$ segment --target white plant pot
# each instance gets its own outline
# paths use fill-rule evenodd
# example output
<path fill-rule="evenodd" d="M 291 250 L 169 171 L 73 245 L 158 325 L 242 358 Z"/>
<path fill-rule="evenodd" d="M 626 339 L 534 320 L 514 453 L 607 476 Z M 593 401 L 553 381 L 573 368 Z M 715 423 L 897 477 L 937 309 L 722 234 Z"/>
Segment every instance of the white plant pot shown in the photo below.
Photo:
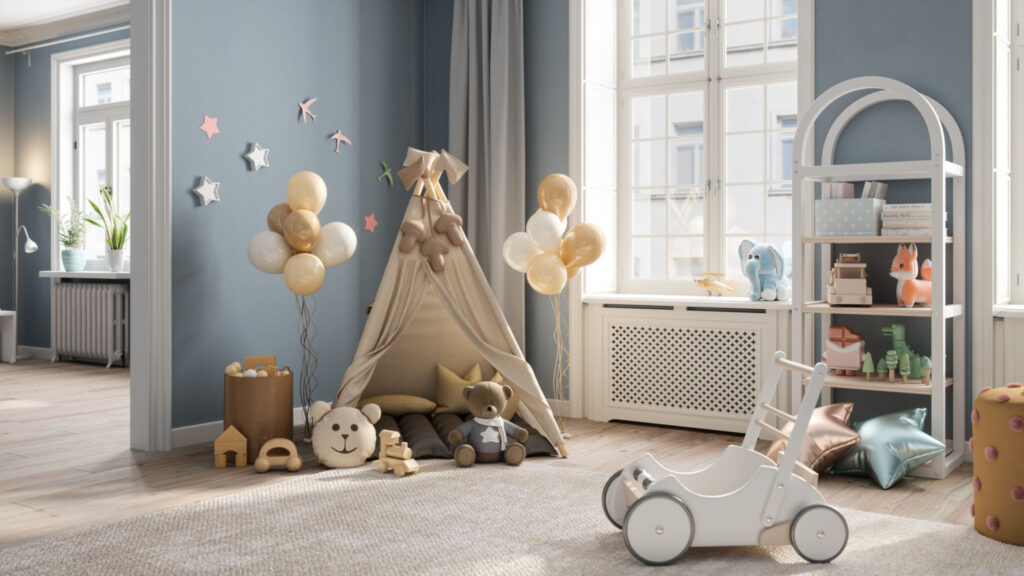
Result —
<path fill-rule="evenodd" d="M 113 250 L 107 249 L 107 259 L 110 272 L 115 273 L 121 273 L 124 269 L 124 250 Z"/>

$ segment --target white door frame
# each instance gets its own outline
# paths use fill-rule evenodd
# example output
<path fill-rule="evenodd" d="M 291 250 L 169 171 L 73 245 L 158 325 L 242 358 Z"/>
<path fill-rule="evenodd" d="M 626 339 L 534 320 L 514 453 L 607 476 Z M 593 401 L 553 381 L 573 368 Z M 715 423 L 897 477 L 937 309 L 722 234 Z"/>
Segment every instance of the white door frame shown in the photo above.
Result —
<path fill-rule="evenodd" d="M 171 449 L 171 302 L 171 0 L 136 0 L 131 3 L 131 139 L 132 222 L 131 311 L 130 413 L 131 448 L 145 451 Z"/>

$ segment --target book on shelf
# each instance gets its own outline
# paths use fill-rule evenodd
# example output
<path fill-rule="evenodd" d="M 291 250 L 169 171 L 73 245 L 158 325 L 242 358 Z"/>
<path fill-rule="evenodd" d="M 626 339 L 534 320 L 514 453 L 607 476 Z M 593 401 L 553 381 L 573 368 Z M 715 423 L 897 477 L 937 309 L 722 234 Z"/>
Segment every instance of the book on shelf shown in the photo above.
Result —
<path fill-rule="evenodd" d="M 918 212 L 883 212 L 882 217 L 883 221 L 919 220 L 924 220 L 931 221 L 932 217 L 932 213 Z M 943 219 L 947 220 L 947 216 L 945 213 Z"/>
<path fill-rule="evenodd" d="M 913 212 L 924 212 L 931 213 L 932 209 L 932 203 L 886 203 L 883 207 L 883 213 L 896 211 Z"/>
<path fill-rule="evenodd" d="M 884 228 L 880 231 L 882 236 L 920 236 L 922 235 L 931 236 L 932 232 L 931 228 Z"/>
<path fill-rule="evenodd" d="M 866 181 L 863 186 L 861 198 L 869 198 L 886 199 L 888 184 L 880 182 Z"/>

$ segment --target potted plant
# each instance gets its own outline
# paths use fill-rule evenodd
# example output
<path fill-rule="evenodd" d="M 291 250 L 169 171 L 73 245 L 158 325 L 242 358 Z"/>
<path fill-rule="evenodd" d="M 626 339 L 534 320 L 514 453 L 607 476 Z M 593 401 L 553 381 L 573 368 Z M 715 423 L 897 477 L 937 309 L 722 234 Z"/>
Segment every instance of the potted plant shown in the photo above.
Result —
<path fill-rule="evenodd" d="M 118 273 L 123 272 L 123 251 L 128 238 L 128 221 L 130 217 L 130 212 L 121 217 L 113 207 L 113 203 L 109 187 L 100 187 L 102 208 L 90 199 L 89 203 L 99 220 L 85 217 L 84 221 L 104 230 L 107 247 L 108 264 L 111 272 Z"/>
<path fill-rule="evenodd" d="M 61 259 L 66 272 L 78 272 L 84 270 L 87 258 L 86 253 L 83 249 L 85 238 L 85 231 L 83 214 L 76 200 L 68 196 L 68 204 L 70 208 L 66 216 L 62 217 L 59 211 L 47 204 L 42 204 L 39 209 L 52 217 L 54 224 L 57 228 L 57 236 L 64 249 L 61 250 Z"/>

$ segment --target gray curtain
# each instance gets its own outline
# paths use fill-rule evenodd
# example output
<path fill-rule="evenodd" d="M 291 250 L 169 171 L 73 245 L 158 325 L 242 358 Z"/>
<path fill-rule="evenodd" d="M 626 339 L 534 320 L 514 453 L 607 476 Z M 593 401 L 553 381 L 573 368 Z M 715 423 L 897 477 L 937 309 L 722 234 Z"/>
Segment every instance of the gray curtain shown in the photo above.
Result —
<path fill-rule="evenodd" d="M 523 40 L 523 0 L 454 0 L 450 79 L 449 138 L 450 151 L 469 165 L 468 176 L 448 192 L 453 206 L 464 218 L 468 238 L 517 341 L 523 346 L 525 330 L 525 282 L 522 274 L 507 267 L 502 258 L 502 246 L 508 235 L 525 229 L 525 138 Z"/>

